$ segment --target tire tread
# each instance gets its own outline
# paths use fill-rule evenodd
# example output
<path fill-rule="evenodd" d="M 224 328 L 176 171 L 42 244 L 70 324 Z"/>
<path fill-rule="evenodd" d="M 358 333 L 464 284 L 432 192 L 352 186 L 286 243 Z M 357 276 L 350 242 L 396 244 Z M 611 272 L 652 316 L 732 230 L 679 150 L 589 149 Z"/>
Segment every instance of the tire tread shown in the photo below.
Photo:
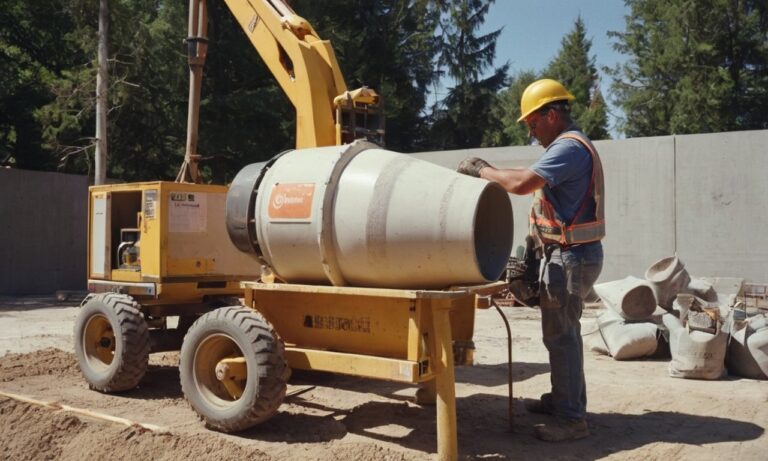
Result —
<path fill-rule="evenodd" d="M 267 420 L 276 413 L 285 396 L 289 371 L 284 355 L 284 347 L 271 326 L 258 311 L 240 306 L 229 306 L 217 309 L 200 317 L 185 336 L 180 364 L 182 391 L 193 408 L 209 427 L 225 432 L 237 432 L 247 429 Z M 210 328 L 211 323 L 226 323 L 236 328 L 247 337 L 248 344 L 238 344 L 244 354 L 251 357 L 259 367 L 257 374 L 259 382 L 247 384 L 257 386 L 253 400 L 234 417 L 220 419 L 211 408 L 200 411 L 193 402 L 197 399 L 190 395 L 197 392 L 195 386 L 184 377 L 193 372 L 192 359 L 188 354 L 195 354 L 189 350 L 188 339 L 199 334 L 197 330 Z"/>
<path fill-rule="evenodd" d="M 86 305 L 95 302 L 101 303 L 100 309 L 111 310 L 117 318 L 117 325 L 113 325 L 114 334 L 122 337 L 124 345 L 121 356 L 114 356 L 113 365 L 117 360 L 117 367 L 110 371 L 108 382 L 99 382 L 86 378 L 91 389 L 109 393 L 129 390 L 135 388 L 144 376 L 148 366 L 148 358 L 150 351 L 149 329 L 144 319 L 139 305 L 131 296 L 114 293 L 108 293 L 91 297 Z M 88 366 L 83 358 L 79 357 L 81 368 Z M 77 351 L 78 347 L 75 348 L 79 355 L 84 352 Z M 82 338 L 75 338 L 79 342 Z"/>

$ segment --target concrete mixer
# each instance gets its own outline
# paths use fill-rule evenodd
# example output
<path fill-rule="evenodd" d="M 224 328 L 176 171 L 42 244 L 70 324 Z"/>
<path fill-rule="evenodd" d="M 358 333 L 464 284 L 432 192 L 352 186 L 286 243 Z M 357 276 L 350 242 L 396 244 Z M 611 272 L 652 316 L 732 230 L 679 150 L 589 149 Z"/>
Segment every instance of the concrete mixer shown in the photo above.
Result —
<path fill-rule="evenodd" d="M 281 339 L 285 356 L 291 368 L 319 370 L 418 384 L 416 403 L 437 405 L 438 458 L 451 460 L 457 457 L 454 375 L 454 356 L 459 364 L 472 364 L 474 313 L 479 295 L 490 295 L 506 287 L 497 281 L 506 266 L 512 243 L 512 208 L 507 193 L 497 184 L 471 178 L 429 163 L 358 141 L 346 146 L 289 151 L 263 164 L 249 165 L 238 174 L 227 196 L 227 229 L 234 245 L 254 258 L 263 269 L 260 282 L 243 282 L 245 307 L 260 313 Z M 261 380 L 258 365 L 266 356 L 229 358 L 232 349 L 244 350 L 235 340 L 209 348 L 206 338 L 218 334 L 219 324 L 196 323 L 182 346 L 181 377 L 186 396 L 187 389 L 203 389 L 199 395 L 218 395 L 210 401 L 199 399 L 195 408 L 209 423 L 221 424 L 219 405 L 248 391 L 248 378 Z M 253 413 L 232 424 L 253 425 L 263 417 Z M 217 394 L 218 384 L 234 380 L 242 385 Z M 216 375 L 200 376 L 195 370 L 208 370 L 216 363 Z"/>
<path fill-rule="evenodd" d="M 318 370 L 418 384 L 417 402 L 437 404 L 441 452 L 456 454 L 453 364 L 472 364 L 474 346 L 472 340 L 477 294 L 488 295 L 504 287 L 498 280 L 511 250 L 513 223 L 509 197 L 499 186 L 359 140 L 349 145 L 289 151 L 265 163 L 247 166 L 230 187 L 162 182 L 91 187 L 89 211 L 89 294 L 75 322 L 75 348 L 83 374 L 92 388 L 106 392 L 129 390 L 140 382 L 146 370 L 148 353 L 180 349 L 180 378 L 185 397 L 210 427 L 230 433 L 265 421 L 276 412 L 285 395 L 290 369 Z"/>
<path fill-rule="evenodd" d="M 497 280 L 505 268 L 511 251 L 512 215 L 508 194 L 497 184 L 474 179 L 411 157 L 384 150 L 371 143 L 358 141 L 351 145 L 289 151 L 266 163 L 247 166 L 234 179 L 227 197 L 227 230 L 237 248 L 253 255 L 280 280 L 293 283 L 394 288 L 444 288 L 453 284 L 475 284 Z"/>
<path fill-rule="evenodd" d="M 474 315 L 478 297 L 502 290 L 504 283 L 496 282 L 506 265 L 512 246 L 512 212 L 508 194 L 499 186 L 354 139 L 380 140 L 383 134 L 377 93 L 365 88 L 348 92 L 328 41 L 320 40 L 311 26 L 280 0 L 226 2 L 297 110 L 297 147 L 264 163 L 245 167 L 230 187 L 198 184 L 196 140 L 201 78 L 207 45 L 205 0 L 190 0 L 190 105 L 186 157 L 177 180 L 89 187 L 88 292 L 75 323 L 75 351 L 83 375 L 91 388 L 106 393 L 136 388 L 146 373 L 149 353 L 180 349 L 180 379 L 185 398 L 211 429 L 237 432 L 268 420 L 283 402 L 291 369 L 319 370 L 421 385 L 416 395 L 418 403 L 437 405 L 439 459 L 456 459 L 457 453 L 453 365 L 472 363 Z"/>

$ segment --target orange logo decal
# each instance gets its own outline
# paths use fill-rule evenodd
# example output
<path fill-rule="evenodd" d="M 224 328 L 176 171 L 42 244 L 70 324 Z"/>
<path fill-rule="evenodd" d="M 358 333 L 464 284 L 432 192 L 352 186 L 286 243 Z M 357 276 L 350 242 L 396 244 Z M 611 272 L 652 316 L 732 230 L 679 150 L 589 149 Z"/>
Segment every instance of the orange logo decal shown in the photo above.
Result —
<path fill-rule="evenodd" d="M 307 219 L 311 216 L 313 196 L 315 187 L 315 183 L 300 183 L 298 184 L 277 184 L 273 187 L 269 202 L 268 211 L 269 218 L 286 219 Z"/>

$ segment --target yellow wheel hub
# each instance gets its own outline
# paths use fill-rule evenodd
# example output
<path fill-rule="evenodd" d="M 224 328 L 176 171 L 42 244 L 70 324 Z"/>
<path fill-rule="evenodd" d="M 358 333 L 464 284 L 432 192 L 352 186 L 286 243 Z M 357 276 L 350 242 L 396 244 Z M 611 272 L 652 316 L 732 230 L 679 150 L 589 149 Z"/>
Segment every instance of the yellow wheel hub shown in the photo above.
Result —
<path fill-rule="evenodd" d="M 236 401 L 242 396 L 247 384 L 247 364 L 242 352 L 233 338 L 222 333 L 209 336 L 200 343 L 195 352 L 193 365 L 195 382 L 200 394 L 211 403 L 221 407 L 225 407 Z"/>
<path fill-rule="evenodd" d="M 113 362 L 116 342 L 114 332 L 108 319 L 103 315 L 97 314 L 88 319 L 84 330 L 83 341 L 83 348 L 86 357 L 90 365 L 95 368 L 106 368 Z"/>

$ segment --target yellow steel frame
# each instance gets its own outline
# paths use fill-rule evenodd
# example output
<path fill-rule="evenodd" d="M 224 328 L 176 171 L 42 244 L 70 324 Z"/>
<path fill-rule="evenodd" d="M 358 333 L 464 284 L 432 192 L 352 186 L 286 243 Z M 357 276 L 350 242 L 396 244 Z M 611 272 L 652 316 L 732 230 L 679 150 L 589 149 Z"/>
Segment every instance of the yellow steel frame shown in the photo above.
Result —
<path fill-rule="evenodd" d="M 438 459 L 452 460 L 458 457 L 456 424 L 453 341 L 456 334 L 466 338 L 468 328 L 462 321 L 473 320 L 477 295 L 489 295 L 503 289 L 506 284 L 499 282 L 473 287 L 462 287 L 451 290 L 439 291 L 317 286 L 252 282 L 243 282 L 245 305 L 258 310 L 275 328 L 277 333 L 286 343 L 286 357 L 291 368 L 326 371 L 358 376 L 421 384 L 419 400 L 436 402 L 437 422 Z"/>
<path fill-rule="evenodd" d="M 226 4 L 247 35 L 249 39 L 297 111 L 296 148 L 336 145 L 333 99 L 347 89 L 333 50 L 329 41 L 320 39 L 312 27 L 280 1 L 274 3 L 263 0 L 226 0 Z M 275 8 L 276 3 L 282 10 Z"/>

